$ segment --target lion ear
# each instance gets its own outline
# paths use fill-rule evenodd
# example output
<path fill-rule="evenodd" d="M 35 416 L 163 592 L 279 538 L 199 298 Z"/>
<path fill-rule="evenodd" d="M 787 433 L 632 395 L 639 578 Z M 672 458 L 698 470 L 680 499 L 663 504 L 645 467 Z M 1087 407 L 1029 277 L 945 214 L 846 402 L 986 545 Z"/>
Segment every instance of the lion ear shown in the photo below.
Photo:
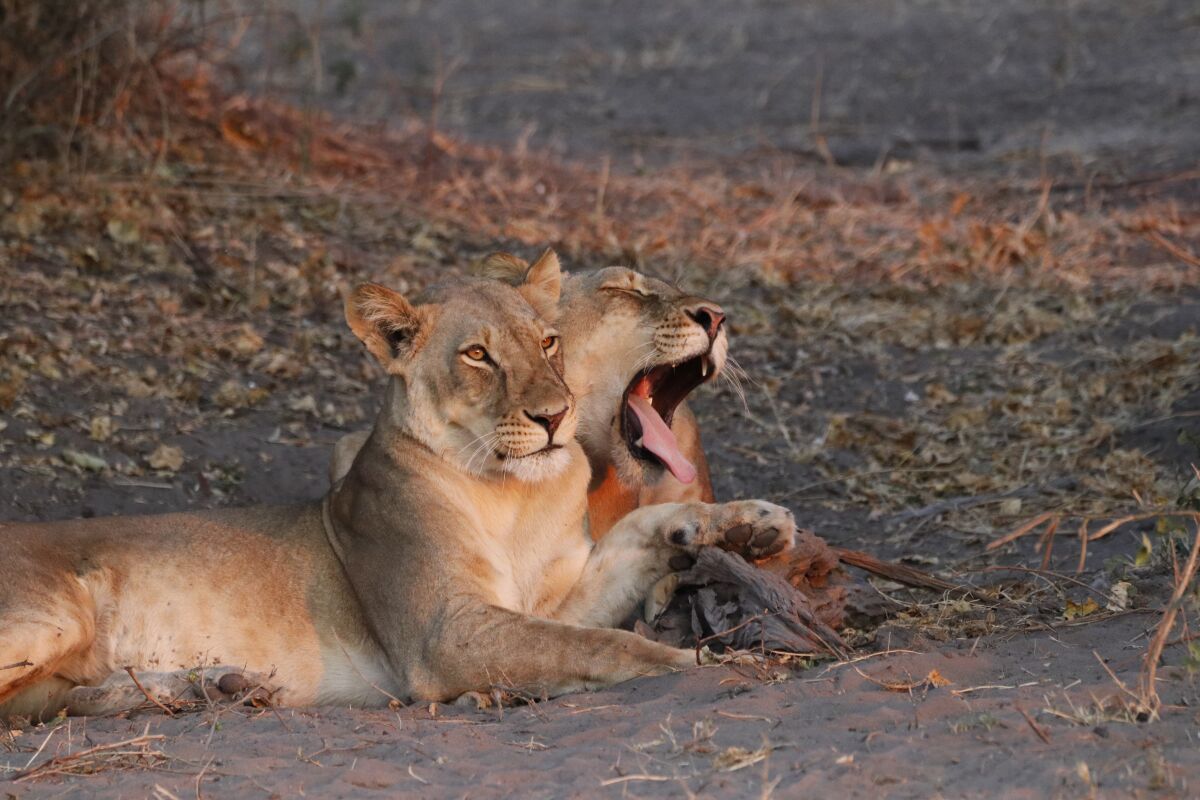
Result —
<path fill-rule="evenodd" d="M 523 283 L 517 289 L 541 317 L 551 321 L 557 317 L 557 307 L 561 292 L 562 274 L 560 262 L 555 252 L 551 249 L 547 249 L 525 274 Z"/>
<path fill-rule="evenodd" d="M 420 327 L 420 320 L 416 309 L 399 293 L 378 284 L 368 283 L 357 286 L 345 300 L 345 314 L 349 327 L 381 364 L 386 367 L 394 361 L 411 353 Z"/>
<path fill-rule="evenodd" d="M 513 286 L 521 285 L 529 268 L 528 262 L 511 253 L 503 252 L 493 252 L 486 256 L 473 271 L 479 277 L 497 280 Z"/>

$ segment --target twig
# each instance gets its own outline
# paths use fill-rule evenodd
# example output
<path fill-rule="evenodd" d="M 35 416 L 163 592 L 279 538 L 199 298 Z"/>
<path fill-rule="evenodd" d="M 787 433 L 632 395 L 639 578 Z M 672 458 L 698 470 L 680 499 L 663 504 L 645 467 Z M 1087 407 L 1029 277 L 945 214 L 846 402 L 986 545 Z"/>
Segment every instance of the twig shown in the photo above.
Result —
<path fill-rule="evenodd" d="M 1121 692 L 1127 695 L 1135 701 L 1140 703 L 1140 699 L 1138 695 L 1129 689 L 1118 677 L 1103 659 L 1096 650 L 1093 650 L 1093 655 L 1102 668 Z"/>
<path fill-rule="evenodd" d="M 985 549 L 989 551 L 994 550 L 1015 540 L 1024 536 L 1042 524 L 1057 517 L 1056 512 L 1046 512 L 1025 523 L 1009 533 L 989 543 Z"/>
<path fill-rule="evenodd" d="M 1147 231 L 1146 236 L 1161 248 L 1187 264 L 1194 267 L 1200 267 L 1200 257 L 1198 257 L 1186 249 L 1170 241 L 1156 231 Z"/>
<path fill-rule="evenodd" d="M 950 682 L 943 678 L 937 670 L 932 670 L 924 677 L 919 680 L 910 680 L 906 682 L 889 682 L 876 678 L 865 673 L 856 666 L 852 665 L 852 669 L 861 677 L 868 681 L 889 691 L 911 693 L 916 689 L 924 687 L 928 690 L 949 684 Z"/>
<path fill-rule="evenodd" d="M 768 616 L 776 616 L 781 612 L 764 612 L 749 617 L 737 625 L 722 631 L 711 634 L 698 640 L 695 647 L 697 664 L 701 663 L 700 656 L 700 652 L 704 645 L 711 641 L 715 640 L 733 633 L 756 621 L 760 621 Z"/>
<path fill-rule="evenodd" d="M 1013 705 L 1022 716 L 1036 735 L 1046 744 L 1050 744 L 1050 737 L 1043 727 L 1038 724 L 1029 713 L 1024 710 L 1018 703 Z"/>
<path fill-rule="evenodd" d="M 11 664 L 0 666 L 0 671 L 5 670 L 33 666 L 33 662 L 26 660 L 22 660 L 24 661 L 16 662 Z"/>
<path fill-rule="evenodd" d="M 157 706 L 170 717 L 174 717 L 174 712 L 149 693 L 137 677 L 132 666 L 127 666 L 123 669 L 128 673 L 135 685 L 150 702 Z"/>
<path fill-rule="evenodd" d="M 1019 687 L 1007 685 L 991 684 L 992 685 L 983 685 L 961 688 L 963 689 L 951 690 L 951 694 L 955 696 L 959 696 L 985 690 L 1011 690 Z"/>
<path fill-rule="evenodd" d="M 24 770 L 12 778 L 12 782 L 19 782 L 62 771 L 62 768 L 99 755 L 135 755 L 144 756 L 163 755 L 160 753 L 145 750 L 137 753 L 120 752 L 125 748 L 134 747 L 144 747 L 151 742 L 165 740 L 165 736 L 160 734 L 148 735 L 149 725 L 142 735 L 117 742 L 93 747 L 64 756 L 52 758 L 33 768 Z"/>
<path fill-rule="evenodd" d="M 888 650 L 872 653 L 857 657 L 853 659 L 840 661 L 827 665 L 820 674 L 823 675 L 833 669 L 851 665 L 867 660 L 878 657 L 882 657 L 899 654 L 920 654 L 920 651 L 903 649 L 890 649 Z"/>
<path fill-rule="evenodd" d="M 1194 515 L 1196 522 L 1196 532 L 1186 565 L 1175 586 L 1171 599 L 1164 612 L 1146 653 L 1139 679 L 1139 699 L 1152 715 L 1157 716 L 1161 703 L 1156 687 L 1156 674 L 1159 661 L 1185 596 L 1197 573 L 1198 559 L 1200 555 L 1200 513 Z"/>
<path fill-rule="evenodd" d="M 30 766 L 40 754 L 54 734 L 60 729 L 58 728 L 53 728 L 46 736 L 41 744 L 27 762 L 23 769 L 28 770 Z"/>
<path fill-rule="evenodd" d="M 1076 574 L 1082 574 L 1085 569 L 1088 543 L 1087 519 L 1081 522 L 1079 531 L 1080 547 L 1079 559 L 1077 565 Z"/>
<path fill-rule="evenodd" d="M 1060 518 L 1054 517 L 1048 526 L 1042 537 L 1043 557 L 1041 567 L 1043 571 L 1048 569 L 1050 566 L 1055 534 L 1059 526 Z"/>
<path fill-rule="evenodd" d="M 617 784 L 635 781 L 642 781 L 663 782 L 677 780 L 674 777 L 648 774 L 633 774 L 616 778 L 612 778 L 601 781 L 600 786 L 605 787 Z"/>
<path fill-rule="evenodd" d="M 965 587 L 951 583 L 921 570 L 909 566 L 881 560 L 863 552 L 834 547 L 833 551 L 841 563 L 858 568 L 875 575 L 912 587 L 940 591 L 971 591 L 970 587 Z"/>

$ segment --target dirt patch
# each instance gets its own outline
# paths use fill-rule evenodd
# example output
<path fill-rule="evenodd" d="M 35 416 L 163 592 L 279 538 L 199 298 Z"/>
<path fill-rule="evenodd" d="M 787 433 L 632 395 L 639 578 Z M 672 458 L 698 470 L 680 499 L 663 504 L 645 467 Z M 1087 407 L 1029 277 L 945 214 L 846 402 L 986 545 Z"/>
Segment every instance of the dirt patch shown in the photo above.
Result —
<path fill-rule="evenodd" d="M 746 0 L 717 8 L 696 1 L 662 6 L 625 0 L 602 4 L 519 0 L 497 7 L 471 0 L 401 5 L 371 0 L 275 23 L 273 47 L 247 53 L 246 86 L 290 93 L 297 102 L 317 102 L 364 121 L 398 124 L 416 116 L 475 139 L 506 145 L 519 141 L 591 160 L 603 155 L 656 167 L 683 155 L 717 157 L 769 150 L 861 168 L 922 162 L 952 165 L 958 170 L 997 165 L 1038 175 L 1047 158 L 1084 181 L 1088 174 L 1129 175 L 1193 166 L 1199 153 L 1193 132 L 1200 124 L 1200 64 L 1190 37 L 1200 23 L 1187 0 L 1134 7 L 1117 1 L 1047 6 L 1034 0 L 997 3 L 875 0 L 851 7 L 832 0 L 794 4 Z M 305 21 L 319 26 L 327 75 L 314 84 Z"/>
<path fill-rule="evenodd" d="M 707 668 L 676 676 L 632 682 L 619 688 L 498 712 L 416 708 L 392 712 L 333 709 L 205 713 L 170 719 L 152 715 L 129 720 L 87 720 L 18 734 L 0 763 L 21 766 L 44 744 L 37 761 L 86 746 L 120 741 L 149 731 L 166 760 L 155 768 L 107 769 L 67 784 L 95 796 L 178 796 L 248 794 L 347 796 L 445 795 L 559 797 L 564 795 L 633 796 L 799 796 L 836 786 L 848 796 L 930 797 L 935 795 L 1036 797 L 1160 791 L 1157 796 L 1183 796 L 1197 777 L 1186 734 L 1196 723 L 1184 712 L 1152 726 L 1134 724 L 1101 706 L 1116 690 L 1092 650 L 1127 679 L 1131 656 L 1121 643 L 1139 637 L 1143 620 L 1129 615 L 1091 628 L 1050 631 L 1006 641 L 956 643 L 931 654 L 899 653 L 765 681 L 730 668 Z M 5 785 L 18 798 L 61 794 L 63 777 Z M 1195 702 L 1195 690 L 1173 687 L 1169 700 Z M 910 690 L 890 690 L 881 684 L 921 684 Z M 920 682 L 936 672 L 938 686 Z"/>

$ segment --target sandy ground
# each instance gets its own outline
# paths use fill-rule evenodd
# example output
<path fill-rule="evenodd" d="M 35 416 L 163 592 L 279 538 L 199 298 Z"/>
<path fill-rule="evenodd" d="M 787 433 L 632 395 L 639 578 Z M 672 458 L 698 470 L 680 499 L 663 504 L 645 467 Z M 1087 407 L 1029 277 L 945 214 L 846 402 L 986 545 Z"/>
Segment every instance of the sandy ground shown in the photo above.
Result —
<path fill-rule="evenodd" d="M 1198 17 L 1188 1 L 1047 3 L 1036 0 L 874 0 L 852 4 L 830 0 L 790 3 L 738 0 L 715 5 L 694 0 L 661 4 L 624 0 L 589 2 L 452 0 L 400 4 L 371 1 L 326 4 L 321 82 L 313 81 L 311 51 L 295 45 L 309 30 L 277 22 L 268 49 L 247 48 L 245 86 L 289 92 L 299 102 L 312 100 L 364 121 L 395 122 L 415 113 L 442 128 L 505 144 L 518 140 L 578 157 L 658 164 L 680 155 L 725 156 L 773 150 L 868 169 L 892 159 L 1038 172 L 1048 158 L 1068 170 L 1126 176 L 1192 165 L 1200 150 L 1193 132 L 1200 124 L 1200 56 L 1193 45 Z"/>
<path fill-rule="evenodd" d="M 1197 686 L 1186 651 L 1169 649 L 1159 689 L 1168 708 L 1160 722 L 1137 724 L 1113 699 L 1123 694 L 1098 661 L 1102 658 L 1122 682 L 1133 687 L 1150 630 L 1169 584 L 1162 567 L 1128 567 L 1146 523 L 1092 545 L 1080 584 L 1069 583 L 1078 552 L 1073 539 L 1056 547 L 1049 578 L 972 572 L 993 563 L 981 546 L 1012 523 L 986 509 L 912 517 L 911 507 L 875 513 L 850 490 L 854 468 L 831 480 L 820 469 L 826 459 L 859 459 L 854 449 L 826 449 L 817 459 L 796 456 L 769 416 L 795 392 L 808 391 L 807 411 L 785 410 L 780 424 L 798 439 L 818 430 L 832 413 L 886 410 L 889 381 L 915 365 L 850 348 L 823 356 L 840 362 L 844 378 L 814 392 L 807 370 L 788 372 L 775 335 L 746 333 L 734 349 L 753 376 L 784 376 L 772 392 L 752 392 L 741 411 L 731 390 L 700 393 L 696 404 L 707 434 L 719 496 L 764 496 L 792 505 L 801 521 L 835 542 L 896 557 L 978 584 L 1003 578 L 1012 606 L 883 590 L 910 604 L 902 617 L 863 642 L 859 663 L 804 669 L 709 668 L 494 713 L 418 707 L 391 712 L 337 709 L 200 711 L 169 720 L 147 709 L 123 719 L 72 720 L 0 738 L 0 765 L 10 773 L 91 747 L 142 735 L 163 736 L 124 750 L 157 754 L 99 762 L 90 777 L 47 776 L 3 787 L 16 797 L 88 796 L 365 796 L 546 796 L 801 796 L 835 789 L 854 797 L 1089 796 L 1187 796 L 1196 783 Z M 323 486 L 327 445 L 340 431 L 316 420 L 289 429 L 289 444 L 272 443 L 282 410 L 212 416 L 193 433 L 168 437 L 188 455 L 181 474 L 132 481 L 65 470 L 8 469 L 1 481 L 9 515 L 43 518 L 317 497 Z M 1198 304 L 1194 295 L 1158 307 L 1137 306 L 1108 335 L 1143 340 L 1152 337 L 1139 320 L 1156 319 L 1158 335 L 1195 336 Z M 1066 603 L 1100 597 L 1117 578 L 1129 579 L 1140 591 L 1128 611 L 1065 619 Z M 1147 450 L 1175 467 L 1195 454 L 1162 446 L 1175 419 L 1133 428 Z M 918 352 L 921 368 L 932 374 L 963 369 L 975 348 Z M 1031 538 L 1001 562 L 1038 565 Z M 735 317 L 754 309 L 750 288 L 726 299 Z M 215 495 L 204 474 L 245 475 Z M 179 411 L 167 404 L 146 414 L 178 425 Z M 1197 411 L 1195 390 L 1173 408 L 1180 416 Z M 1075 337 L 1061 334 L 1040 346 L 1059 352 Z M 7 449 L 35 450 L 11 429 Z M 902 397 L 893 408 L 897 419 L 910 416 Z M 926 679 L 934 671 L 950 683 L 935 687 Z"/>
<path fill-rule="evenodd" d="M 833 542 L 908 561 L 959 581 L 1003 587 L 992 603 L 911 593 L 881 584 L 905 609 L 880 630 L 855 634 L 863 661 L 793 670 L 719 666 L 496 712 L 422 707 L 383 711 L 339 709 L 206 709 L 168 719 L 149 708 L 122 719 L 72 720 L 0 733 L 0 795 L 19 797 L 445 796 L 978 797 L 1194 797 L 1199 783 L 1197 654 L 1173 645 L 1159 671 L 1163 719 L 1140 723 L 1122 708 L 1119 681 L 1132 687 L 1168 589 L 1173 542 L 1146 521 L 1091 545 L 1083 574 L 1076 576 L 1078 514 L 1105 518 L 1134 507 L 1131 487 L 1149 503 L 1173 503 L 1200 457 L 1200 293 L 1033 286 L 946 286 L 915 291 L 877 284 L 780 286 L 748 276 L 684 276 L 730 309 L 734 353 L 751 377 L 744 404 L 731 385 L 696 395 L 719 498 L 763 497 L 792 506 L 799 520 Z M 1069 176 L 1138 175 L 1195 161 L 1196 52 L 1184 34 L 1198 23 L 1186 3 L 1061 5 L 1039 14 L 1031 3 L 877 4 L 856 13 L 835 3 L 684 5 L 668 19 L 648 4 L 616 3 L 590 10 L 522 1 L 502 15 L 487 3 L 410 4 L 375 23 L 351 92 L 363 117 L 428 112 L 435 65 L 462 57 L 439 102 L 445 127 L 505 142 L 538 119 L 532 141 L 597 161 L 605 152 L 632 166 L 678 152 L 748 153 L 763 144 L 822 161 L 810 109 L 821 64 L 821 132 L 836 162 L 871 168 L 881 158 L 929 160 L 948 170 L 999 172 L 1036 163 L 1044 140 Z M 154 252 L 133 271 L 90 269 L 69 220 L 33 242 L 0 284 L 0 368 L 21 367 L 24 384 L 0 403 L 0 510 L 5 519 L 46 519 L 313 499 L 322 493 L 331 443 L 372 416 L 379 382 L 337 316 L 335 280 L 381 274 L 419 286 L 495 242 L 442 239 L 418 221 L 387 216 L 329 224 L 318 206 L 263 204 L 247 215 L 285 230 L 250 238 L 234 225 L 188 241 L 216 267 L 211 284 L 163 266 Z M 984 545 L 1036 513 L 1059 510 L 1067 517 L 1044 576 L 986 570 L 998 564 L 1040 567 L 1032 536 L 994 555 Z M 227 248 L 241 247 L 265 266 L 245 285 Z M 1119 581 L 1136 589 L 1124 611 L 1103 608 Z M 1174 185 L 1181 215 L 1194 214 L 1195 182 Z M 103 457 L 100 471 L 63 460 L 65 449 Z M 256 305 L 256 281 L 277 291 L 308 291 Z M 313 228 L 333 243 L 317 257 L 305 248 Z M 55 762 L 85 749 L 133 740 L 90 757 Z M 162 443 L 179 448 L 180 463 L 153 458 Z M 1154 546 L 1144 563 L 1135 563 L 1144 533 Z M 341 58 L 335 29 L 326 58 Z M 42 765 L 34 780 L 5 781 Z M 398 266 L 397 249 L 419 252 Z"/>

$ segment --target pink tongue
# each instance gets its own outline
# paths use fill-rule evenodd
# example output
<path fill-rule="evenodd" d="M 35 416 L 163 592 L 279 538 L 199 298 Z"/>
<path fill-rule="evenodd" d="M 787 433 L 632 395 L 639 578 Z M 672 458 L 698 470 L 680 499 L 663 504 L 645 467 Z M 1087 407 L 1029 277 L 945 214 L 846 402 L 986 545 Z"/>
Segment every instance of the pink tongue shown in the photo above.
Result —
<path fill-rule="evenodd" d="M 640 421 L 642 428 L 642 446 L 655 455 L 664 463 L 676 479 L 685 484 L 691 483 L 697 475 L 695 467 L 680 451 L 674 434 L 647 399 L 638 394 L 629 394 L 628 399 L 629 405 Z"/>

